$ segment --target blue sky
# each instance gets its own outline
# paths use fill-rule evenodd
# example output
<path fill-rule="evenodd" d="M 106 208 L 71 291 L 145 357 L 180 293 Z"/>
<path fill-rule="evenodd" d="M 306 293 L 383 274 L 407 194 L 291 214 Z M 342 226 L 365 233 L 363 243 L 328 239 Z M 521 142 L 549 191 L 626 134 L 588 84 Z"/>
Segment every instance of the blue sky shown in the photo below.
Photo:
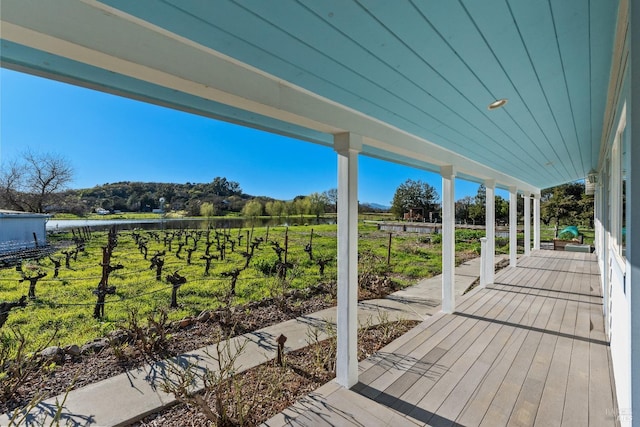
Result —
<path fill-rule="evenodd" d="M 337 187 L 337 158 L 332 149 L 314 144 L 119 97 L 9 70 L 0 69 L 0 165 L 17 158 L 28 148 L 33 151 L 59 154 L 68 160 L 75 172 L 70 188 L 86 188 L 101 184 L 120 181 L 187 182 L 210 182 L 216 175 L 238 182 L 245 193 L 268 196 L 284 200 Z M 429 182 L 441 193 L 440 175 L 362 156 L 359 162 L 359 201 L 390 205 L 396 188 L 408 178 Z M 457 179 L 456 184 L 456 199 L 477 193 L 478 184 Z M 505 192 L 498 190 L 498 194 L 507 197 Z"/>

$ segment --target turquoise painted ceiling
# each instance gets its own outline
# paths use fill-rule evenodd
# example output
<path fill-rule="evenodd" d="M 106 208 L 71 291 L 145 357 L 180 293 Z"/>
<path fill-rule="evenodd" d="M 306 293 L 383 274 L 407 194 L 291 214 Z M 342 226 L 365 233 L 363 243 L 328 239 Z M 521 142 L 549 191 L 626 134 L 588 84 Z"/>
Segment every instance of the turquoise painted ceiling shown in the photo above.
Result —
<path fill-rule="evenodd" d="M 597 167 L 612 56 L 618 1 L 612 0 L 439 0 L 387 1 L 316 0 L 312 1 L 146 0 L 60 1 L 55 8 L 31 0 L 2 0 L 2 65 L 38 74 L 330 145 L 332 132 L 382 128 L 385 132 L 365 138 L 365 154 L 434 169 L 452 159 L 467 158 L 460 168 L 464 176 L 496 179 L 499 185 L 542 188 L 582 178 Z M 237 77 L 219 71 L 213 58 L 238 64 L 251 72 L 244 85 L 226 81 Z M 297 96 L 322 104 L 289 101 L 284 92 L 271 95 L 260 82 L 262 77 L 294 89 Z M 201 93 L 172 85 L 171 78 L 158 77 L 156 71 L 202 86 Z M 127 63 L 106 65 L 91 52 L 100 52 Z M 248 102 L 227 102 L 227 97 L 207 91 L 215 87 Z M 509 99 L 505 107 L 490 112 L 487 104 L 501 98 Z M 135 71 L 129 64 L 142 64 L 145 71 Z M 236 74 L 242 83 L 244 74 Z"/>

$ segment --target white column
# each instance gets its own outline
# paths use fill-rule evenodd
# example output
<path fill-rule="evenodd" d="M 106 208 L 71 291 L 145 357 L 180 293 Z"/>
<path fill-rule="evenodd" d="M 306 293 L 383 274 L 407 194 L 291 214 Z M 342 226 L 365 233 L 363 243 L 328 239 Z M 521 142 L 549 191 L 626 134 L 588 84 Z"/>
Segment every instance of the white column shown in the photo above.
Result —
<path fill-rule="evenodd" d="M 602 174 L 600 174 L 597 185 L 594 201 L 594 211 L 595 219 L 594 221 L 597 232 L 596 241 L 593 242 L 596 246 L 596 252 L 599 265 L 601 290 L 603 298 L 603 311 L 606 337 L 610 340 L 610 329 L 609 314 L 610 301 L 608 289 L 608 273 L 605 269 L 605 264 L 606 254 L 604 237 L 606 232 L 603 228 L 605 200 L 604 195 L 604 190 Z"/>
<path fill-rule="evenodd" d="M 534 194 L 533 197 L 533 247 L 534 250 L 540 250 L 540 194 Z"/>
<path fill-rule="evenodd" d="M 509 187 L 509 251 L 510 267 L 517 267 L 517 187 Z"/>
<path fill-rule="evenodd" d="M 531 226 L 530 193 L 525 191 L 524 196 L 524 256 L 530 256 Z"/>
<path fill-rule="evenodd" d="M 442 186 L 442 209 L 443 213 L 442 218 L 442 311 L 445 313 L 453 313 L 455 310 L 455 207 L 454 194 L 455 184 L 455 173 L 453 165 L 441 166 Z"/>
<path fill-rule="evenodd" d="M 486 195 L 485 202 L 486 206 L 485 213 L 486 211 L 485 221 L 487 244 L 486 272 L 485 276 L 487 285 L 494 283 L 495 267 L 495 180 L 485 180 Z"/>
<path fill-rule="evenodd" d="M 479 285 L 481 287 L 485 287 L 487 283 L 486 275 L 487 269 L 486 264 L 487 266 L 487 238 L 485 237 L 480 238 L 481 244 L 480 270 Z"/>
<path fill-rule="evenodd" d="M 349 388 L 355 385 L 358 380 L 357 340 L 357 301 L 358 279 L 358 194 L 357 190 L 358 168 L 358 154 L 361 150 L 362 140 L 360 136 L 348 133 L 334 135 L 334 148 L 338 154 L 338 188 L 337 269 L 337 346 L 336 379 L 341 386 Z"/>

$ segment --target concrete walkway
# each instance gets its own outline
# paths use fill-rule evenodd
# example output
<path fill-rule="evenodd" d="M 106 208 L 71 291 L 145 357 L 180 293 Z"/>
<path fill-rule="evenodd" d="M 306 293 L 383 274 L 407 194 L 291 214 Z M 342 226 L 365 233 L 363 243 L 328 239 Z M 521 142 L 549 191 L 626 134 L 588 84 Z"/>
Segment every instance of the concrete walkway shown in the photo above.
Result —
<path fill-rule="evenodd" d="M 176 402 L 174 397 L 160 390 L 164 380 L 173 378 L 172 367 L 195 365 L 197 370 L 216 369 L 218 364 L 210 355 L 216 354 L 216 346 L 209 346 L 166 361 L 157 362 L 70 392 L 67 397 L 62 412 L 61 425 L 86 426 L 124 426 Z M 276 339 L 281 333 L 287 337 L 286 352 L 308 346 L 309 331 L 315 329 L 319 330 L 319 339 L 327 338 L 323 331 L 329 322 L 335 324 L 336 308 L 334 307 L 230 339 L 230 349 L 245 345 L 244 349 L 237 361 L 237 371 L 242 372 L 276 357 Z M 402 319 L 423 321 L 440 310 L 441 292 L 441 275 L 421 281 L 415 285 L 378 300 L 370 300 L 359 303 L 358 315 L 360 324 L 377 324 L 384 318 L 391 320 Z M 42 402 L 26 415 L 21 425 L 38 425 L 49 424 L 57 410 L 56 401 L 63 401 L 63 395 Z M 456 295 L 460 295 L 478 278 L 480 261 L 478 257 L 465 263 L 456 268 Z M 3 413 L 0 417 L 0 426 L 9 425 L 9 418 Z M 496 262 L 506 258 L 506 256 L 496 256 Z M 336 387 L 334 383 L 323 387 Z"/>

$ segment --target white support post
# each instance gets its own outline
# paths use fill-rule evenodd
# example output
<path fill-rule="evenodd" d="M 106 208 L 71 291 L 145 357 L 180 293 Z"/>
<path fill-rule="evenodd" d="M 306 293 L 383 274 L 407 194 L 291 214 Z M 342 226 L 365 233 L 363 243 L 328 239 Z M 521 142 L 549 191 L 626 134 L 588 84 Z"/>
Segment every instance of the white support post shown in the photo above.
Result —
<path fill-rule="evenodd" d="M 540 194 L 534 194 L 533 197 L 533 250 L 540 250 Z"/>
<path fill-rule="evenodd" d="M 494 282 L 495 270 L 495 180 L 485 180 L 486 195 L 485 200 L 486 208 L 485 223 L 487 242 L 486 251 L 487 249 L 486 264 L 485 266 L 486 270 L 485 275 L 487 284 L 490 284 Z"/>
<path fill-rule="evenodd" d="M 605 335 L 610 341 L 610 296 L 608 288 L 608 272 L 605 273 L 606 257 L 607 250 L 605 246 L 605 238 L 606 232 L 603 228 L 605 209 L 605 198 L 603 180 L 603 174 L 600 174 L 597 185 L 594 202 L 595 225 L 598 232 L 597 236 L 596 251 L 599 266 L 601 291 L 603 298 L 603 312 L 605 328 Z"/>
<path fill-rule="evenodd" d="M 510 187 L 509 190 L 509 251 L 510 267 L 517 267 L 517 187 Z"/>
<path fill-rule="evenodd" d="M 338 154 L 338 197 L 337 290 L 337 345 L 336 380 L 343 387 L 350 388 L 358 382 L 357 338 L 357 300 L 358 278 L 358 195 L 357 190 L 358 168 L 358 155 L 362 147 L 362 137 L 349 133 L 334 135 L 334 148 Z"/>
<path fill-rule="evenodd" d="M 455 206 L 454 198 L 455 180 L 455 172 L 453 166 L 450 165 L 441 167 L 442 184 L 442 288 L 442 311 L 445 313 L 453 313 L 455 310 Z"/>
<path fill-rule="evenodd" d="M 487 266 L 487 238 L 485 237 L 480 238 L 481 244 L 480 270 L 479 285 L 482 288 L 486 287 L 487 281 L 486 275 L 487 269 L 486 264 Z"/>
<path fill-rule="evenodd" d="M 531 224 L 530 193 L 525 191 L 524 196 L 524 255 L 529 257 L 531 246 L 530 244 L 531 240 Z"/>

